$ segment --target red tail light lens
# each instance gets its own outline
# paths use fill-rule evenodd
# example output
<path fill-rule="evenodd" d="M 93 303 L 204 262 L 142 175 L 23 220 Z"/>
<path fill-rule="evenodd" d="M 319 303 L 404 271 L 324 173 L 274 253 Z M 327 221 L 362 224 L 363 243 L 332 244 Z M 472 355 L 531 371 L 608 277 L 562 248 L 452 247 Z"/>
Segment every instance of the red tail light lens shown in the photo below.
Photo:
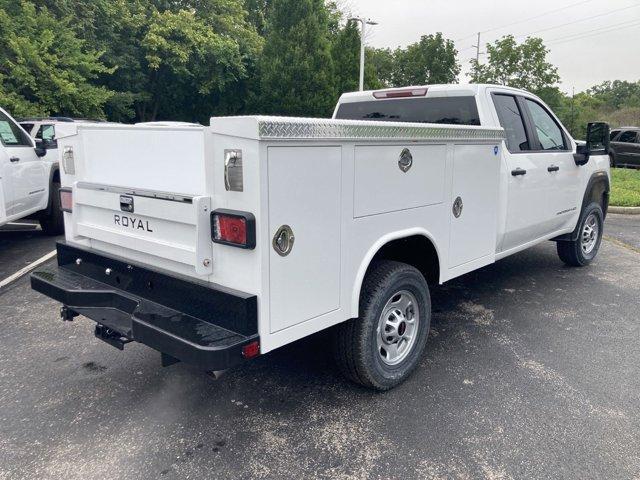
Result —
<path fill-rule="evenodd" d="M 255 217 L 250 213 L 220 209 L 212 212 L 212 238 L 213 242 L 247 249 L 251 249 L 255 248 Z"/>
<path fill-rule="evenodd" d="M 71 188 L 62 188 L 59 190 L 60 202 L 60 207 L 62 211 L 70 213 L 72 212 L 73 204 L 73 196 Z"/>
<path fill-rule="evenodd" d="M 242 347 L 242 354 L 244 357 L 248 359 L 253 358 L 259 355 L 260 353 L 260 346 L 258 341 L 254 341 Z"/>

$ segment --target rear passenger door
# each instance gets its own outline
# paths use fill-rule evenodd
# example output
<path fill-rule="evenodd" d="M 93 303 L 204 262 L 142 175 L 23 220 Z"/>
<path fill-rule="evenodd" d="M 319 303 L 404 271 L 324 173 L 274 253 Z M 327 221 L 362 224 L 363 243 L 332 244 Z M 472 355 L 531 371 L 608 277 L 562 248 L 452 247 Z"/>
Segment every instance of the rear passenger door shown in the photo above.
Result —
<path fill-rule="evenodd" d="M 547 231 L 548 211 L 546 199 L 549 192 L 547 161 L 531 153 L 531 140 L 525 119 L 526 113 L 524 106 L 517 96 L 509 94 L 493 93 L 491 97 L 501 126 L 505 129 L 506 136 L 503 160 L 506 164 L 507 198 L 506 214 L 503 239 L 498 247 L 498 251 L 506 251 L 543 236 Z"/>

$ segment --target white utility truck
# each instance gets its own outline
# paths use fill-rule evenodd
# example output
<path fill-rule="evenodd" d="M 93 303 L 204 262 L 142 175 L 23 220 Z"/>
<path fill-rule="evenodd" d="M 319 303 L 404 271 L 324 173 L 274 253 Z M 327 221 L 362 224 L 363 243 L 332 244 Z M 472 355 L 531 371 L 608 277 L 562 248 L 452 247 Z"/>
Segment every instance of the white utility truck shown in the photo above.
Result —
<path fill-rule="evenodd" d="M 81 125 L 75 135 L 57 138 L 64 151 L 61 202 L 65 210 L 66 242 L 58 244 L 58 264 L 32 274 L 32 287 L 62 303 L 62 318 L 68 321 L 81 314 L 97 322 L 95 335 L 120 349 L 135 340 L 160 351 L 163 365 L 182 361 L 209 371 L 220 371 L 332 326 L 333 350 L 342 371 L 352 380 L 374 389 L 389 389 L 405 379 L 418 363 L 427 341 L 431 315 L 429 285 L 445 282 L 548 239 L 556 241 L 560 258 L 569 265 L 587 265 L 598 253 L 609 196 L 608 125 L 590 123 L 588 145 L 579 147 L 546 105 L 528 92 L 490 85 L 408 87 L 342 95 L 333 119 L 257 117 L 212 118 L 210 127 Z"/>
<path fill-rule="evenodd" d="M 63 215 L 60 209 L 58 191 L 60 187 L 60 178 L 57 158 L 46 158 L 48 145 L 37 143 L 7 112 L 0 108 L 0 225 L 28 217 L 38 219 L 45 233 L 55 235 L 63 233 L 64 223 Z"/>

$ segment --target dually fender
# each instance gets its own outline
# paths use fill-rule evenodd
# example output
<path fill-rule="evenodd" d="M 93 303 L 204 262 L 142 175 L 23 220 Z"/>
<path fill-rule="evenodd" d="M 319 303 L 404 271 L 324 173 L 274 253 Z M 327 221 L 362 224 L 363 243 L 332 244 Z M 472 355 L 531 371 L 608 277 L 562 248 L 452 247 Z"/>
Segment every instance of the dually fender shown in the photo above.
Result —
<path fill-rule="evenodd" d="M 442 256 L 438 245 L 433 235 L 424 228 L 416 227 L 412 228 L 388 233 L 379 238 L 369 249 L 361 262 L 355 278 L 352 290 L 351 305 L 351 317 L 355 318 L 359 316 L 359 302 L 362 285 L 366 273 L 371 262 L 380 249 L 390 242 L 414 236 L 422 236 L 431 242 L 436 252 L 438 260 L 439 272 L 443 271 Z M 440 279 L 442 274 L 440 273 Z"/>
<path fill-rule="evenodd" d="M 602 207 L 604 216 L 606 217 L 609 202 L 610 186 L 609 176 L 606 171 L 600 170 L 593 173 L 589 179 L 586 186 L 581 207 L 582 212 L 586 206 L 593 201 L 602 201 Z M 573 232 L 551 239 L 555 241 L 573 241 L 577 239 L 579 234 L 579 225 L 577 225 Z"/>

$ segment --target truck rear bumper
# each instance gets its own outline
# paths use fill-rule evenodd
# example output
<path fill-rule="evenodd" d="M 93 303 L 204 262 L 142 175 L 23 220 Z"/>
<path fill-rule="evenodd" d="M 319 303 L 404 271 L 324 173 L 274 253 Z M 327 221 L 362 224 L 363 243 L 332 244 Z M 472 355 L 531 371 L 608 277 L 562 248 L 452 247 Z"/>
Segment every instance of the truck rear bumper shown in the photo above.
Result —
<path fill-rule="evenodd" d="M 97 322 L 96 336 L 119 348 L 129 341 L 140 342 L 162 353 L 164 365 L 179 360 L 206 370 L 225 370 L 258 353 L 257 314 L 257 296 L 144 267 L 126 260 L 59 243 L 57 247 L 58 265 L 40 269 L 31 275 L 31 288 L 63 303 L 63 317 L 71 318 L 76 314 L 81 314 Z"/>

